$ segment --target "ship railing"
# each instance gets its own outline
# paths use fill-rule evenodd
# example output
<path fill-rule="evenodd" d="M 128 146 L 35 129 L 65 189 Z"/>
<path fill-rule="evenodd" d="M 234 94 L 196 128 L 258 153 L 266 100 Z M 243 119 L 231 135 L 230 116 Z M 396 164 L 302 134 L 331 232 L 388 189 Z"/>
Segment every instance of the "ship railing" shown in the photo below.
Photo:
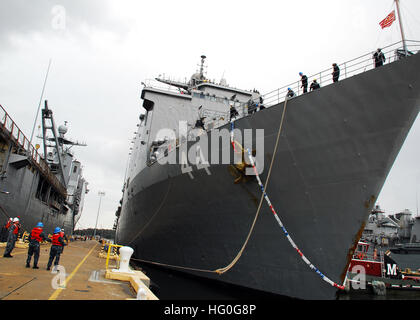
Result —
<path fill-rule="evenodd" d="M 202 114 L 202 117 L 206 116 L 206 126 L 212 126 L 207 129 L 217 128 L 222 126 L 230 122 L 230 109 L 226 112 L 213 110 L 209 109 L 205 109 Z M 238 113 L 238 114 L 235 118 L 236 120 L 247 116 L 250 114 L 250 102 L 243 102 L 235 101 L 237 102 L 230 101 Z M 254 103 L 252 108 L 255 108 L 255 113 L 262 105 Z"/>
<path fill-rule="evenodd" d="M 405 243 L 403 244 L 396 244 L 395 247 L 396 247 L 399 248 L 397 247 L 404 248 L 402 247 L 409 248 L 420 248 L 420 243 Z"/>
<path fill-rule="evenodd" d="M 105 269 L 108 270 L 109 266 L 109 260 L 113 257 L 116 259 L 118 264 L 119 262 L 119 260 L 118 249 L 124 246 L 115 244 L 110 243 L 108 243 L 104 245 L 103 250 L 106 251 L 106 256 Z"/>
<path fill-rule="evenodd" d="M 48 165 L 38 152 L 33 146 L 21 130 L 12 119 L 3 107 L 0 104 L 0 128 L 7 133 L 17 146 L 22 149 L 43 174 L 50 182 L 55 188 L 59 192 L 64 196 L 66 196 L 66 190 L 62 184 L 54 174 L 52 174 Z"/>
<path fill-rule="evenodd" d="M 178 79 L 170 77 L 166 77 L 165 75 L 159 75 L 159 79 L 170 82 L 174 82 L 188 86 L 190 90 L 193 89 L 198 89 L 199 84 L 207 83 L 230 88 L 236 90 L 240 89 L 230 86 L 226 82 L 222 80 L 218 82 L 214 79 L 206 79 L 199 81 L 196 85 L 192 85 L 190 81 L 186 78 Z M 178 89 L 171 85 L 158 81 L 155 79 L 147 79 L 141 84 L 147 88 L 147 87 L 166 91 L 170 91 L 175 93 L 179 93 L 181 89 Z"/>
<path fill-rule="evenodd" d="M 374 52 L 370 52 L 361 56 L 343 63 L 337 64 L 340 70 L 339 81 L 343 80 L 370 70 L 374 69 L 375 65 L 373 57 Z M 385 64 L 392 63 L 401 59 L 406 55 L 410 55 L 417 54 L 420 50 L 420 41 L 410 40 L 406 40 L 406 44 L 407 52 L 403 49 L 403 45 L 402 41 L 397 42 L 381 49 L 385 56 L 386 60 Z M 272 91 L 263 95 L 264 103 L 265 107 L 276 105 L 284 101 L 288 92 L 288 88 L 292 89 L 297 96 L 303 93 L 303 89 L 301 87 L 301 81 L 299 78 L 298 80 L 282 87 Z M 327 69 L 308 76 L 308 89 L 313 80 L 316 79 L 320 86 L 323 87 L 333 83 L 333 68 L 331 67 Z"/>
<path fill-rule="evenodd" d="M 183 93 L 182 89 L 177 88 L 171 85 L 160 82 L 154 79 L 147 79 L 142 83 L 145 88 L 151 88 L 155 89 L 169 92 L 174 93 L 180 94 L 182 91 Z M 171 80 L 169 79 L 164 79 L 167 80 Z"/>
<path fill-rule="evenodd" d="M 372 253 L 360 252 L 356 252 L 353 256 L 354 259 L 365 260 L 373 261 L 377 261 L 380 262 L 381 260 L 380 254 L 375 255 Z"/>

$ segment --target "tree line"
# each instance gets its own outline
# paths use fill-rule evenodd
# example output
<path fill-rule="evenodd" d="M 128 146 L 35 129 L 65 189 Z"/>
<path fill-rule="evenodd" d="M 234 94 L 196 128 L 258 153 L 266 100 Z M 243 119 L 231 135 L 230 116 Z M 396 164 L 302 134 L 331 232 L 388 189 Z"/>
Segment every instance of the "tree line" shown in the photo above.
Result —
<path fill-rule="evenodd" d="M 96 229 L 96 235 L 102 238 L 110 239 L 114 239 L 115 237 L 115 230 L 109 229 Z M 73 232 L 73 235 L 88 236 L 93 236 L 94 234 L 94 228 L 90 228 L 86 229 L 78 229 Z"/>

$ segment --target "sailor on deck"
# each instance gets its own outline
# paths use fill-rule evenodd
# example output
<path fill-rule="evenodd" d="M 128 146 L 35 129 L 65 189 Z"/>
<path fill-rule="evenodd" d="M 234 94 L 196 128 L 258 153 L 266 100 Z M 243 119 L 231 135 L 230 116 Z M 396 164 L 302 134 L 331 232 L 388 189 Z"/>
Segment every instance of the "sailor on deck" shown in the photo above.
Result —
<path fill-rule="evenodd" d="M 290 88 L 288 88 L 288 91 L 286 97 L 288 98 L 292 98 L 296 96 L 295 92 Z"/>
<path fill-rule="evenodd" d="M 38 269 L 38 266 L 37 266 L 39 258 L 40 250 L 40 242 L 42 241 L 46 241 L 51 242 L 51 240 L 45 235 L 43 231 L 43 227 L 44 227 L 42 222 L 39 222 L 36 227 L 32 229 L 29 239 L 28 254 L 26 262 L 26 268 L 30 268 L 30 262 L 32 258 L 32 255 L 34 255 L 34 260 L 33 269 Z"/>
<path fill-rule="evenodd" d="M 333 72 L 332 75 L 333 81 L 334 83 L 339 81 L 338 80 L 340 75 L 340 69 L 336 63 L 334 63 L 332 64 L 333 68 Z"/>
<path fill-rule="evenodd" d="M 232 121 L 234 118 L 236 121 L 236 117 L 240 116 L 239 115 L 238 111 L 236 109 L 233 105 L 233 103 L 230 107 L 230 120 Z"/>
<path fill-rule="evenodd" d="M 308 80 L 307 76 L 302 73 L 301 71 L 299 74 L 301 76 L 301 80 L 302 84 L 301 88 L 303 88 L 303 93 L 307 93 L 308 81 Z"/>
<path fill-rule="evenodd" d="M 320 86 L 316 79 L 315 78 L 311 84 L 310 89 L 310 91 L 313 91 L 317 89 L 320 89 Z"/>
<path fill-rule="evenodd" d="M 386 60 L 384 55 L 380 48 L 379 47 L 375 53 L 374 53 L 373 57 L 375 64 L 375 68 L 382 66 Z"/>
<path fill-rule="evenodd" d="M 50 270 L 50 268 L 52 264 L 54 259 L 55 259 L 54 264 L 56 267 L 59 263 L 60 255 L 63 251 L 63 247 L 66 245 L 62 236 L 61 232 L 61 228 L 57 227 L 56 227 L 54 231 L 54 233 L 52 237 L 52 245 L 50 251 L 50 255 L 49 260 L 47 266 L 47 270 Z"/>

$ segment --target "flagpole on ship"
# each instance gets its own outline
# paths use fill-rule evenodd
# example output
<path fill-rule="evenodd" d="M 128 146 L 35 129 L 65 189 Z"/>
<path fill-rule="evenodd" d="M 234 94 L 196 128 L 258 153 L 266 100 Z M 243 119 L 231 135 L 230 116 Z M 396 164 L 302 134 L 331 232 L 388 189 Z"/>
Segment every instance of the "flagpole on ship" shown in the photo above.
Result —
<path fill-rule="evenodd" d="M 399 25 L 400 25 L 400 29 L 402 38 L 403 48 L 405 52 L 406 57 L 407 55 L 407 50 L 405 38 L 401 16 L 400 11 L 399 0 L 395 0 L 397 10 Z"/>

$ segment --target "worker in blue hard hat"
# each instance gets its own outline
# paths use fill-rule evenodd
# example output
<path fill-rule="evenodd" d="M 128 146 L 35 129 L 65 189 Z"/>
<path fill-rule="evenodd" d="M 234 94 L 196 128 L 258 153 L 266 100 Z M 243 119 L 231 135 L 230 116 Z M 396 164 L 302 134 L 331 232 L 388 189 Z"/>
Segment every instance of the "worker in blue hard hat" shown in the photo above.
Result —
<path fill-rule="evenodd" d="M 30 268 L 30 262 L 32 258 L 32 255 L 34 255 L 34 260 L 33 269 L 39 269 L 39 267 L 37 266 L 39 258 L 40 250 L 40 243 L 43 241 L 47 241 L 51 242 L 51 240 L 44 234 L 43 229 L 44 226 L 42 222 L 40 222 L 36 225 L 37 226 L 33 228 L 29 237 L 29 241 L 28 254 L 26 262 L 26 268 Z"/>
<path fill-rule="evenodd" d="M 303 88 L 303 93 L 306 93 L 307 91 L 308 83 L 308 79 L 306 75 L 304 75 L 301 71 L 299 74 L 301 77 L 301 81 L 302 83 L 301 88 Z"/>
<path fill-rule="evenodd" d="M 66 245 L 62 236 L 61 232 L 61 228 L 57 227 L 54 229 L 54 233 L 52 237 L 52 245 L 50 251 L 50 255 L 49 260 L 47 266 L 47 270 L 50 270 L 50 268 L 52 264 L 54 259 L 55 259 L 54 264 L 56 267 L 59 263 L 60 256 L 63 250 L 63 247 Z"/>
<path fill-rule="evenodd" d="M 292 98 L 296 96 L 295 92 L 289 87 L 287 90 L 288 90 L 286 97 L 288 98 Z"/>

